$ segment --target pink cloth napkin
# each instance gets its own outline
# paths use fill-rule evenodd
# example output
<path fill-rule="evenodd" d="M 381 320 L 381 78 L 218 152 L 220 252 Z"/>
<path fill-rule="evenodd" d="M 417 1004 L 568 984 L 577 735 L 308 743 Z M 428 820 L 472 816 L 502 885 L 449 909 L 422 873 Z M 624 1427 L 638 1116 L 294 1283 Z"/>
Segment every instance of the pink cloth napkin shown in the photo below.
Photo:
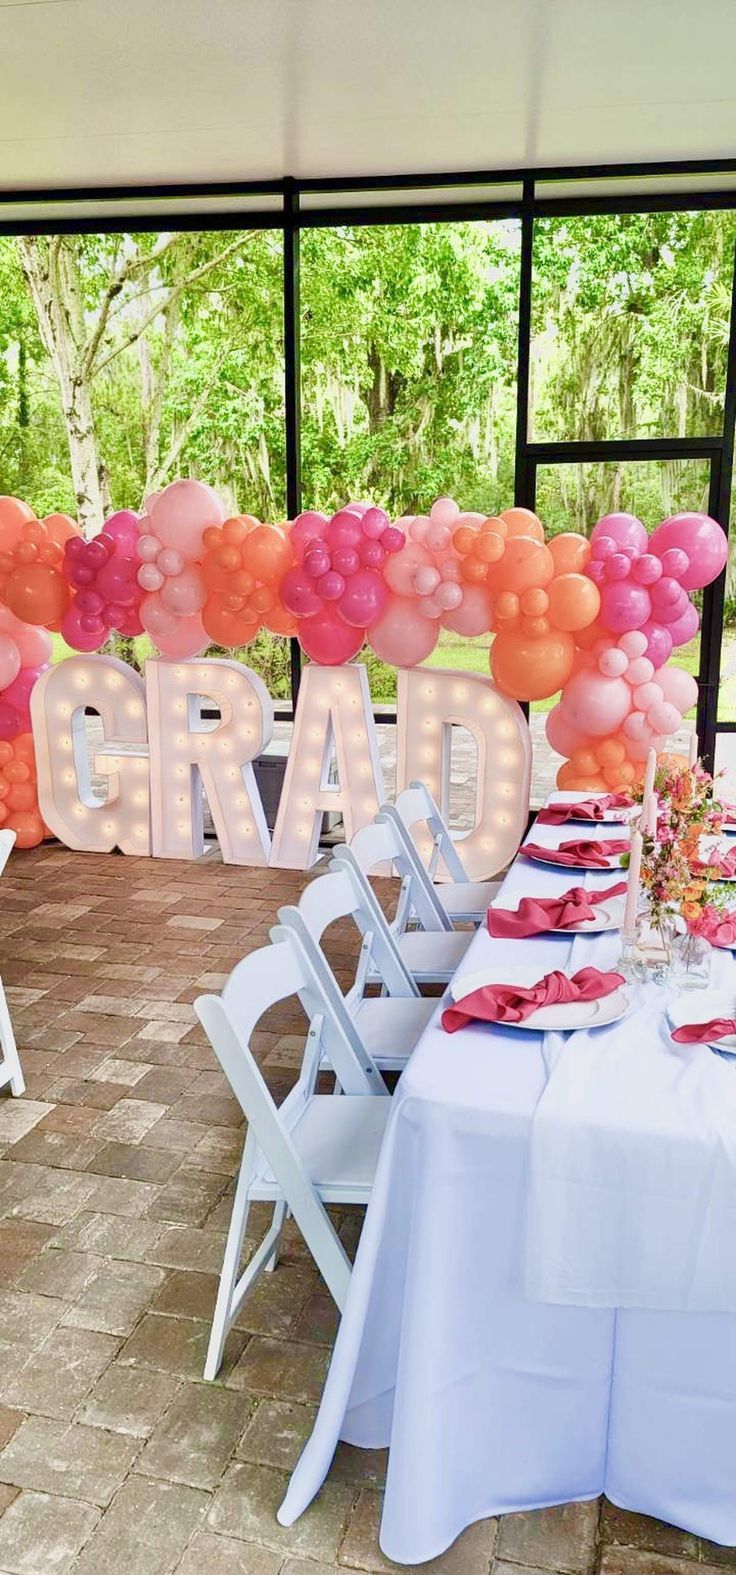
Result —
<path fill-rule="evenodd" d="M 630 851 L 630 839 L 614 839 L 603 841 L 582 839 L 562 842 L 557 849 L 545 847 L 539 844 L 528 842 L 524 844 L 521 850 L 527 857 L 536 858 L 564 866 L 608 869 L 610 858 Z"/>
<path fill-rule="evenodd" d="M 441 1021 L 443 1028 L 451 1034 L 474 1020 L 501 1023 L 521 1023 L 540 1007 L 584 1001 L 593 1001 L 608 995 L 625 982 L 623 976 L 615 972 L 605 973 L 593 967 L 585 967 L 570 978 L 558 970 L 552 971 L 531 987 L 499 984 L 484 986 L 472 992 L 444 1010 Z"/>
<path fill-rule="evenodd" d="M 579 886 L 571 888 L 557 898 L 523 898 L 516 911 L 499 908 L 489 908 L 487 916 L 487 927 L 491 936 L 498 938 L 523 938 L 555 929 L 566 929 L 595 917 L 595 906 L 608 899 L 626 893 L 627 882 L 620 882 L 601 891 L 589 892 Z"/>
<path fill-rule="evenodd" d="M 713 1040 L 736 1034 L 736 1020 L 715 1018 L 706 1022 L 694 1024 L 685 1025 L 673 1031 L 671 1037 L 676 1043 L 690 1044 L 707 1043 Z"/>
<path fill-rule="evenodd" d="M 627 794 L 612 794 L 596 799 L 581 800 L 574 803 L 555 803 L 539 811 L 537 821 L 541 824 L 564 824 L 570 820 L 599 822 L 605 819 L 606 815 L 611 809 L 630 807 L 632 802 Z"/>
<path fill-rule="evenodd" d="M 694 873 L 707 876 L 713 879 L 723 878 L 727 879 L 736 875 L 736 848 L 726 854 L 715 848 L 706 861 L 697 860 L 693 866 Z"/>
<path fill-rule="evenodd" d="M 722 919 L 714 921 L 710 926 L 704 928 L 702 932 L 707 940 L 712 946 L 731 949 L 736 945 L 736 919 L 724 915 Z"/>

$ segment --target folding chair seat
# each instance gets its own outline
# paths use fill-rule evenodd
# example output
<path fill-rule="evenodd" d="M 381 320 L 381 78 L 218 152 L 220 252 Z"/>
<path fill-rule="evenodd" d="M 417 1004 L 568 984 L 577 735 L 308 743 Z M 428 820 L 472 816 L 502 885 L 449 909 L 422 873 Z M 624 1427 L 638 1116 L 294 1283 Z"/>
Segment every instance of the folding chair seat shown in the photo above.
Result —
<path fill-rule="evenodd" d="M 351 1270 L 350 1262 L 325 1207 L 329 1204 L 364 1204 L 368 1201 L 391 1102 L 381 1075 L 365 1054 L 360 1062 L 321 994 L 316 974 L 296 937 L 281 931 L 273 944 L 249 955 L 234 969 L 220 996 L 202 995 L 194 1007 L 249 1125 L 233 1204 L 204 1374 L 208 1380 L 217 1375 L 227 1334 L 260 1272 L 275 1267 L 282 1228 L 287 1211 L 293 1216 L 337 1305 L 343 1309 Z M 296 994 L 311 1021 L 300 1077 L 280 1107 L 275 1104 L 249 1046 L 251 1033 L 265 1010 Z M 241 1274 L 240 1263 L 251 1203 L 265 1201 L 274 1203 L 273 1223 Z M 325 1043 L 344 1092 L 340 1098 L 314 1093 Z"/>
<path fill-rule="evenodd" d="M 0 977 L 0 1049 L 2 1053 L 0 1064 L 0 1089 L 9 1085 L 13 1096 L 21 1096 L 25 1090 L 25 1084 L 2 980 Z M 16 839 L 13 831 L 0 829 L 0 875 L 4 869 Z"/>
<path fill-rule="evenodd" d="M 355 833 L 349 846 L 342 846 L 335 850 L 333 862 L 337 867 L 352 866 L 363 894 L 372 892 L 367 878 L 387 865 L 396 868 L 401 882 L 396 912 L 389 928 L 403 962 L 417 983 L 446 983 L 452 978 L 469 944 L 471 932 L 454 931 L 451 921 L 438 900 L 434 888 L 413 847 L 409 847 L 390 818 L 381 812 L 373 822 Z M 375 982 L 376 973 L 369 973 L 367 982 Z M 419 928 L 407 928 L 412 919 Z"/>
<path fill-rule="evenodd" d="M 279 928 L 270 932 L 275 939 L 284 928 L 297 935 L 319 978 L 321 991 L 346 1037 L 351 1036 L 357 1058 L 365 1056 L 381 1070 L 400 1071 L 405 1065 L 436 1006 L 436 1001 L 423 999 L 399 952 L 377 898 L 367 882 L 365 892 L 358 883 L 354 868 L 334 864 L 326 874 L 317 877 L 304 888 L 298 903 L 279 910 Z M 354 981 L 344 994 L 322 948 L 322 938 L 329 925 L 343 918 L 351 918 L 362 935 L 361 947 Z M 370 978 L 380 982 L 385 993 L 379 997 L 365 997 L 365 984 Z M 339 1067 L 334 1067 L 340 1083 Z M 367 1038 L 373 1049 L 367 1051 Z M 325 1057 L 331 1058 L 328 1045 Z"/>
<path fill-rule="evenodd" d="M 478 925 L 484 921 L 488 909 L 502 882 L 489 880 L 477 882 L 468 879 L 454 839 L 429 789 L 422 782 L 414 782 L 397 796 L 395 803 L 382 806 L 381 812 L 393 821 L 406 846 L 414 849 L 421 863 L 421 857 L 412 833 L 414 827 L 421 823 L 427 828 L 431 837 L 431 850 L 426 870 L 443 911 L 451 922 L 468 922 Z M 444 866 L 448 878 L 438 881 L 439 866 Z"/>

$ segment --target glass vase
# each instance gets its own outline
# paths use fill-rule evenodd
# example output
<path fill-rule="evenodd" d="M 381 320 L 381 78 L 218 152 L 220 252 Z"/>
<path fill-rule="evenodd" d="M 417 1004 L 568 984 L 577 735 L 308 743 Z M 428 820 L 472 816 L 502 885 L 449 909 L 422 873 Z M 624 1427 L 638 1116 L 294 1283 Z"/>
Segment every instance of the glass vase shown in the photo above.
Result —
<path fill-rule="evenodd" d="M 661 987 L 666 985 L 670 980 L 674 926 L 670 916 L 664 915 L 656 925 L 647 911 L 637 917 L 635 934 L 628 946 L 624 943 L 620 968 L 629 979 L 644 983 L 653 983 Z"/>
<path fill-rule="evenodd" d="M 703 936 L 687 932 L 675 935 L 672 946 L 671 982 L 681 990 L 707 988 L 710 982 L 712 951 L 709 941 Z"/>

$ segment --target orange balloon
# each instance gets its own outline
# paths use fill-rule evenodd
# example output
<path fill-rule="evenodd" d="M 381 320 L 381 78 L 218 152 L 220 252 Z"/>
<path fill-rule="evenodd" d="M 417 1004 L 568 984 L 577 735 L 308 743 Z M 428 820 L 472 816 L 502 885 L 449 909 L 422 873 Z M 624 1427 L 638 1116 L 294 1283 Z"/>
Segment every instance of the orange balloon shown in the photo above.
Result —
<path fill-rule="evenodd" d="M 12 552 L 21 534 L 23 526 L 30 520 L 35 518 L 32 510 L 23 501 L 12 496 L 0 496 L 0 551 L 7 552 Z"/>
<path fill-rule="evenodd" d="M 553 579 L 548 589 L 550 618 L 559 629 L 574 631 L 588 627 L 597 618 L 601 604 L 598 586 L 584 574 L 574 573 L 564 573 Z"/>
<path fill-rule="evenodd" d="M 556 574 L 581 573 L 590 559 L 591 553 L 590 542 L 581 534 L 573 532 L 564 532 L 551 538 L 547 544 L 555 562 Z"/>
<path fill-rule="evenodd" d="M 68 608 L 71 597 L 70 588 L 60 572 L 49 565 L 36 562 L 19 565 L 9 576 L 4 587 L 3 598 L 8 608 L 18 618 L 30 624 L 51 627 L 58 623 Z"/>
<path fill-rule="evenodd" d="M 485 564 L 495 564 L 504 556 L 505 544 L 504 538 L 497 531 L 490 530 L 479 532 L 473 550 L 474 556 Z"/>
<path fill-rule="evenodd" d="M 548 593 L 540 587 L 532 587 L 522 593 L 520 600 L 521 610 L 526 614 L 533 617 L 541 617 L 547 613 L 550 603 Z"/>
<path fill-rule="evenodd" d="M 298 629 L 298 620 L 287 610 L 278 603 L 266 616 L 264 622 L 269 631 L 275 634 L 285 636 L 296 636 Z"/>
<path fill-rule="evenodd" d="M 576 771 L 580 774 L 598 773 L 598 763 L 594 749 L 590 748 L 582 748 L 574 752 L 571 758 L 571 763 Z"/>
<path fill-rule="evenodd" d="M 80 528 L 72 518 L 64 514 L 52 514 L 43 518 L 43 523 L 50 538 L 60 546 L 63 547 L 67 541 L 73 537 L 82 535 Z"/>
<path fill-rule="evenodd" d="M 549 550 L 544 544 L 530 536 L 518 535 L 507 540 L 503 559 L 490 570 L 489 583 L 495 590 L 511 590 L 519 593 L 533 587 L 544 587 L 552 580 L 554 573 L 554 561 Z"/>
<path fill-rule="evenodd" d="M 213 641 L 226 647 L 233 647 L 249 643 L 257 634 L 261 626 L 260 617 L 255 617 L 245 608 L 235 611 L 231 607 L 231 598 L 221 593 L 213 593 L 207 600 L 201 614 L 203 627 Z"/>
<path fill-rule="evenodd" d="M 538 517 L 535 513 L 525 508 L 519 507 L 513 507 L 502 512 L 499 518 L 507 525 L 509 537 L 522 535 L 531 537 L 539 542 L 544 543 L 544 529 Z"/>
<path fill-rule="evenodd" d="M 553 629 L 547 634 L 537 638 L 518 631 L 500 633 L 495 637 L 490 653 L 490 665 L 495 682 L 504 693 L 518 700 L 534 700 L 550 697 L 563 687 L 571 674 L 575 649 L 571 634 Z"/>
<path fill-rule="evenodd" d="M 614 736 L 604 740 L 595 747 L 595 757 L 602 768 L 617 768 L 626 760 L 626 749 L 624 741 L 619 737 Z"/>
<path fill-rule="evenodd" d="M 281 578 L 294 562 L 294 555 L 289 541 L 279 530 L 269 525 L 258 525 L 247 534 L 241 545 L 241 562 L 243 567 L 261 582 L 269 583 Z"/>
<path fill-rule="evenodd" d="M 6 829 L 14 830 L 16 834 L 16 846 L 21 849 L 36 847 L 43 841 L 45 833 L 44 824 L 38 812 L 18 810 L 10 813 L 4 823 Z"/>
<path fill-rule="evenodd" d="M 599 792 L 603 793 L 607 791 L 607 784 L 603 776 L 595 773 L 581 774 L 575 771 L 569 761 L 558 771 L 556 780 L 558 788 L 566 790 L 594 792 Z"/>
<path fill-rule="evenodd" d="M 590 650 L 597 640 L 604 638 L 610 640 L 610 634 L 602 628 L 597 618 L 593 623 L 576 631 L 576 642 L 579 647 L 586 651 Z"/>
<path fill-rule="evenodd" d="M 461 555 L 465 555 L 472 552 L 478 538 L 478 529 L 464 525 L 457 528 L 453 533 L 452 539 L 453 545 L 457 553 Z"/>

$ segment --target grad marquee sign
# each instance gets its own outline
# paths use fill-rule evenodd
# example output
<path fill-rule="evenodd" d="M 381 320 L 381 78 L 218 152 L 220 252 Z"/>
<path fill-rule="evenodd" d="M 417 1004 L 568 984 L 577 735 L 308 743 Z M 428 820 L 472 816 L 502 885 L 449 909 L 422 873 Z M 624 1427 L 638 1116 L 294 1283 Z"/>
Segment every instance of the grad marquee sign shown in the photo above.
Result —
<path fill-rule="evenodd" d="M 73 656 L 43 671 L 32 688 L 31 711 L 40 811 L 49 830 L 71 849 L 193 859 L 204 853 L 203 789 L 225 863 L 307 869 L 316 861 L 323 813 L 340 812 L 348 839 L 374 816 L 385 798 L 376 731 L 365 667 L 353 661 L 337 667 L 307 666 L 302 677 L 282 793 L 272 837 L 268 830 L 253 767 L 273 736 L 273 704 L 259 676 L 235 659 L 149 660 L 144 679 L 117 658 L 101 654 Z M 462 840 L 463 861 L 471 879 L 483 879 L 503 866 L 514 853 L 526 826 L 531 766 L 530 734 L 520 706 L 480 676 L 441 670 L 403 669 L 398 674 L 397 791 L 417 777 L 426 782 L 445 811 L 448 807 L 452 725 L 470 730 L 478 751 L 474 827 Z M 86 708 L 99 713 L 105 741 L 90 756 Z M 92 791 L 92 775 L 106 778 L 107 796 L 103 801 Z M 202 715 L 205 709 L 217 708 L 219 721 Z"/>

